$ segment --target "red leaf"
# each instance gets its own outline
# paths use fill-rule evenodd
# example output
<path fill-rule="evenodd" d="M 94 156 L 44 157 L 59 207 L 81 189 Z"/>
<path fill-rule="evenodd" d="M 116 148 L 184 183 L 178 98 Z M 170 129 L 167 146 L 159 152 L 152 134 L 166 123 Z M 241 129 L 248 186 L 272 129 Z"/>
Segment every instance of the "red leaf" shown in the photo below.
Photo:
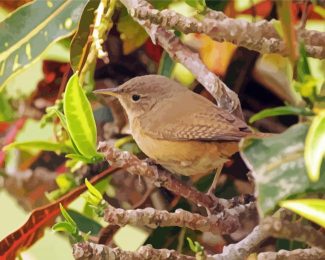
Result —
<path fill-rule="evenodd" d="M 160 59 L 162 55 L 163 51 L 162 47 L 158 45 L 154 45 L 150 39 L 148 39 L 145 43 L 144 45 L 146 54 L 154 61 L 158 63 L 159 63 Z"/>
<path fill-rule="evenodd" d="M 65 207 L 69 204 L 87 189 L 85 185 L 80 186 L 67 194 L 57 201 L 45 206 L 39 208 L 34 210 L 31 214 L 27 221 L 18 229 L 3 239 L 0 243 L 0 259 L 15 259 L 15 256 L 20 252 L 28 248 L 35 243 L 38 239 L 42 237 L 44 233 L 44 229 L 53 223 L 56 217 L 60 214 L 60 210 L 59 206 L 60 202 Z M 90 182 L 93 184 L 101 180 L 106 177 L 111 173 L 115 172 L 116 168 L 110 167 L 108 169 L 102 172 L 93 178 Z"/>
<path fill-rule="evenodd" d="M 269 16 L 270 12 L 272 8 L 273 4 L 270 0 L 267 0 L 260 2 L 251 7 L 240 12 L 238 13 L 242 14 L 253 15 L 253 10 L 255 11 L 256 15 L 260 16 L 264 18 L 268 16 Z"/>

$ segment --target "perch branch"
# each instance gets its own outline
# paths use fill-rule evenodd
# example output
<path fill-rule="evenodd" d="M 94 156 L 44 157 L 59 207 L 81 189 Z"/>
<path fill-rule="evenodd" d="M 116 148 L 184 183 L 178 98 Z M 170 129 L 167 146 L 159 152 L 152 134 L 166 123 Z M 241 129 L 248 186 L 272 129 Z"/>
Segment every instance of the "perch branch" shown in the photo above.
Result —
<path fill-rule="evenodd" d="M 185 227 L 194 230 L 198 230 L 204 232 L 210 232 L 216 234 L 230 234 L 237 230 L 240 225 L 238 215 L 247 209 L 243 206 L 240 211 L 238 208 L 229 209 L 221 213 L 207 217 L 180 209 L 178 209 L 173 213 L 163 210 L 157 210 L 153 208 L 138 209 L 132 210 L 125 210 L 120 208 L 118 209 L 112 206 L 108 205 L 105 211 L 104 220 L 113 225 L 125 226 L 127 224 L 145 226 L 152 228 L 171 226 Z M 248 207 L 254 207 L 253 203 L 249 203 Z"/>
<path fill-rule="evenodd" d="M 265 252 L 258 254 L 257 259 L 260 260 L 286 260 L 290 259 L 309 260 L 311 259 L 316 260 L 320 260 L 325 259 L 325 251 L 314 247 L 315 248 L 299 249 L 298 249 L 290 251 L 285 250 L 281 250 L 277 252 Z"/>
<path fill-rule="evenodd" d="M 245 20 L 229 18 L 226 16 L 220 16 L 218 11 L 218 19 L 205 18 L 201 21 L 191 17 L 186 17 L 178 13 L 173 10 L 165 9 L 161 11 L 151 8 L 147 5 L 142 5 L 141 1 L 141 8 L 137 7 L 131 10 L 130 15 L 137 19 L 144 20 L 148 20 L 152 23 L 167 29 L 175 29 L 184 33 L 203 33 L 209 36 L 213 39 L 220 42 L 227 41 L 254 51 L 261 53 L 278 53 L 282 55 L 287 55 L 286 45 L 276 31 L 272 23 L 265 20 L 254 22 L 249 22 Z M 321 59 L 325 58 L 325 33 L 314 31 L 303 30 L 297 30 L 298 38 L 306 43 L 306 50 L 308 55 L 315 58 Z"/>
<path fill-rule="evenodd" d="M 100 142 L 99 144 L 98 151 L 102 152 L 110 165 L 126 169 L 130 173 L 145 177 L 152 181 L 158 187 L 162 186 L 171 191 L 191 201 L 197 205 L 207 208 L 212 213 L 217 213 L 225 209 L 235 208 L 241 212 L 244 210 L 241 208 L 247 208 L 249 212 L 255 212 L 255 207 L 246 207 L 246 205 L 240 205 L 240 204 L 249 202 L 250 198 L 241 197 L 227 200 L 210 196 L 197 190 L 191 186 L 187 185 L 165 170 L 161 170 L 154 166 L 153 166 L 146 162 L 139 159 L 134 155 L 128 152 L 119 150 L 115 148 L 107 142 Z"/>
<path fill-rule="evenodd" d="M 181 42 L 178 37 L 171 32 L 165 29 L 161 26 L 155 25 L 150 22 L 141 20 L 134 18 L 138 23 L 144 27 L 144 28 L 150 36 L 154 43 L 157 41 L 168 53 L 172 58 L 181 63 L 194 74 L 197 79 L 211 94 L 215 98 L 217 105 L 242 118 L 242 113 L 240 103 L 237 94 L 230 89 L 222 82 L 218 76 L 213 73 L 204 65 L 199 56 L 199 55 L 183 44 Z M 121 0 L 131 14 L 134 13 L 134 10 L 143 8 L 148 9 L 153 8 L 148 2 L 141 0 Z"/>

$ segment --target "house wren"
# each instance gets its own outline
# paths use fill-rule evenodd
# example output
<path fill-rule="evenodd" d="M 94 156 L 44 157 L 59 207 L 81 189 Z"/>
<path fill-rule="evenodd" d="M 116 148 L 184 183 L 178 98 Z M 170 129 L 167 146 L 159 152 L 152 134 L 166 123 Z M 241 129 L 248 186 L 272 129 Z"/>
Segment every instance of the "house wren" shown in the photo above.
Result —
<path fill-rule="evenodd" d="M 184 175 L 205 174 L 223 165 L 231 155 L 238 151 L 238 141 L 250 133 L 246 123 L 227 112 L 200 95 L 193 92 L 174 81 L 160 75 L 149 75 L 134 78 L 116 88 L 98 90 L 94 92 L 117 97 L 127 113 L 132 134 L 140 149 L 149 157 L 173 173 Z"/>

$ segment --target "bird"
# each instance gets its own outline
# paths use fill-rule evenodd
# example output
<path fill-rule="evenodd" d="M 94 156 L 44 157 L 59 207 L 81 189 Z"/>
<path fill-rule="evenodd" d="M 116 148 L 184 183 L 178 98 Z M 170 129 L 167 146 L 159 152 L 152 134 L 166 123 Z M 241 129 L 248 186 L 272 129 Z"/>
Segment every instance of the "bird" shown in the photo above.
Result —
<path fill-rule="evenodd" d="M 207 193 L 211 194 L 214 190 L 218 178 L 224 163 L 228 161 L 231 156 L 239 150 L 239 141 L 252 133 L 245 122 L 223 109 L 219 107 L 209 100 L 185 87 L 173 80 L 161 75 L 146 75 L 132 78 L 120 86 L 113 88 L 95 90 L 95 94 L 110 95 L 116 97 L 124 109 L 129 121 L 131 133 L 139 148 L 152 160 L 174 174 L 189 176 L 211 173 L 213 170 L 217 170 L 214 181 Z"/>

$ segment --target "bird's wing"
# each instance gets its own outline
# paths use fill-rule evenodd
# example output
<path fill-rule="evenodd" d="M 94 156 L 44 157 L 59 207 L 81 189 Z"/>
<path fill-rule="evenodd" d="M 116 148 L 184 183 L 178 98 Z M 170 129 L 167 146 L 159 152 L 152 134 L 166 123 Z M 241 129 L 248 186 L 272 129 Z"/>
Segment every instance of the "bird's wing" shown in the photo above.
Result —
<path fill-rule="evenodd" d="M 246 123 L 232 115 L 226 111 L 219 108 L 204 98 L 200 99 L 199 103 L 196 99 L 195 106 L 190 101 L 188 105 L 179 101 L 176 106 L 167 103 L 164 107 L 160 107 L 148 114 L 146 119 L 140 122 L 142 130 L 146 134 L 154 138 L 172 140 L 195 140 L 206 141 L 210 140 L 231 141 L 237 141 L 248 135 L 250 131 Z"/>

